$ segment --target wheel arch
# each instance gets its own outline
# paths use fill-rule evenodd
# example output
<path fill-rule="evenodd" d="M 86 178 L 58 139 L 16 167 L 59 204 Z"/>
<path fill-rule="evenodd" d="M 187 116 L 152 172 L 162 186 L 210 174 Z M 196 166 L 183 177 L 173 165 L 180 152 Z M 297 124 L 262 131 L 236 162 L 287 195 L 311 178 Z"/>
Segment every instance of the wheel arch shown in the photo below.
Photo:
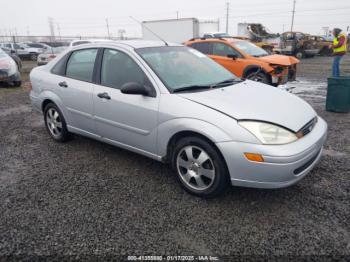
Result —
<path fill-rule="evenodd" d="M 64 117 L 67 124 L 68 126 L 71 121 L 68 116 L 69 116 L 68 112 L 60 98 L 54 93 L 48 90 L 43 92 L 40 95 L 41 104 L 40 107 L 41 111 L 44 112 L 45 106 L 50 102 L 56 105 L 60 110 Z"/>
<path fill-rule="evenodd" d="M 185 131 L 180 131 L 173 135 L 169 141 L 167 147 L 167 153 L 165 157 L 163 159 L 164 162 L 172 164 L 171 163 L 171 162 L 173 150 L 175 148 L 176 142 L 183 138 L 188 137 L 196 137 L 202 139 L 212 146 L 215 151 L 217 152 L 224 164 L 224 168 L 225 168 L 227 172 L 228 178 L 230 177 L 228 166 L 226 162 L 226 158 L 225 158 L 220 150 L 213 141 L 206 136 L 198 132 L 194 131 L 184 130 Z"/>
<path fill-rule="evenodd" d="M 258 65 L 250 65 L 246 67 L 243 72 L 243 77 L 244 79 L 250 74 L 259 70 L 260 69 L 261 69 L 263 73 L 267 76 L 270 83 L 272 82 L 271 76 L 262 66 Z"/>

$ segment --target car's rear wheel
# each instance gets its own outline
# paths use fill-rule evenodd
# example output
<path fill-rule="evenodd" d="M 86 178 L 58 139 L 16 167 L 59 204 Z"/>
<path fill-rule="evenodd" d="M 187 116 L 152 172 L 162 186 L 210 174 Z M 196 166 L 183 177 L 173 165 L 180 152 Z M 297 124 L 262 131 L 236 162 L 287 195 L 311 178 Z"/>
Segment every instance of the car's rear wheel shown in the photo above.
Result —
<path fill-rule="evenodd" d="M 63 115 L 57 106 L 53 103 L 48 103 L 45 107 L 44 111 L 44 115 L 45 125 L 47 130 L 52 138 L 56 141 L 60 142 L 64 142 L 68 140 L 70 136 L 70 135 L 67 129 L 66 122 L 63 116 Z"/>
<path fill-rule="evenodd" d="M 251 72 L 253 73 L 249 73 L 246 77 L 246 79 L 262 83 L 266 84 L 270 84 L 269 80 L 266 74 L 262 72 Z"/>
<path fill-rule="evenodd" d="M 173 168 L 176 172 L 177 179 L 182 187 L 189 193 L 200 197 L 211 198 L 223 193 L 230 183 L 225 161 L 215 147 L 202 138 L 192 136 L 194 137 L 186 137 L 179 140 L 175 146 L 172 157 L 172 164 Z"/>

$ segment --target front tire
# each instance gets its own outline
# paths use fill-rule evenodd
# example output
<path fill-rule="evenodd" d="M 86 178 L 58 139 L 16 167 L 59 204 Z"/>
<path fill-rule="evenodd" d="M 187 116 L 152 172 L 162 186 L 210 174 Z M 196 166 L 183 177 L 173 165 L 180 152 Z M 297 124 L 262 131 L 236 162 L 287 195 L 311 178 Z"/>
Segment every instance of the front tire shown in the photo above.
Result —
<path fill-rule="evenodd" d="M 189 137 L 181 138 L 175 145 L 172 156 L 172 167 L 176 173 L 176 177 L 181 186 L 189 193 L 193 195 L 205 198 L 211 198 L 217 196 L 225 191 L 230 184 L 229 175 L 227 169 L 226 164 L 221 155 L 213 145 L 201 138 L 193 136 L 194 137 Z"/>
<path fill-rule="evenodd" d="M 267 75 L 265 73 L 261 72 L 251 72 L 253 73 L 249 73 L 246 77 L 246 79 L 262 83 L 266 84 L 270 84 L 270 82 Z"/>
<path fill-rule="evenodd" d="M 68 133 L 66 122 L 63 116 L 63 115 L 57 106 L 53 103 L 49 103 L 45 106 L 44 113 L 44 119 L 46 128 L 48 132 L 53 139 L 58 142 L 64 142 L 68 140 L 69 140 L 70 136 L 69 131 Z"/>

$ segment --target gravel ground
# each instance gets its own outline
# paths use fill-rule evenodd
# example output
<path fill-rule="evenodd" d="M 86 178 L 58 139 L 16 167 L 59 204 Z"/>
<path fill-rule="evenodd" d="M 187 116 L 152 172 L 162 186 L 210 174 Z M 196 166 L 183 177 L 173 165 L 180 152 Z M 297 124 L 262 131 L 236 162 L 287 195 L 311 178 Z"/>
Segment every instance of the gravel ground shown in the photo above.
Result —
<path fill-rule="evenodd" d="M 333 258 L 350 259 L 350 115 L 325 112 L 325 78 L 329 73 L 331 58 L 319 58 L 302 60 L 299 82 L 293 84 L 296 88 L 294 92 L 309 101 L 329 125 L 329 136 L 321 162 L 306 178 L 290 188 L 275 190 L 263 190 L 240 188 L 232 188 L 225 194 L 217 199 L 205 200 L 188 195 L 177 184 L 168 166 L 127 151 L 78 136 L 66 144 L 55 143 L 46 132 L 41 115 L 31 109 L 28 93 L 24 88 L 0 88 L 0 260 L 25 258 L 68 259 L 124 258 L 116 255 L 215 255 L 227 260 L 232 260 L 234 256 L 259 259 L 273 257 L 299 259 L 329 260 Z M 350 59 L 348 56 L 344 64 L 345 71 L 350 69 Z"/>

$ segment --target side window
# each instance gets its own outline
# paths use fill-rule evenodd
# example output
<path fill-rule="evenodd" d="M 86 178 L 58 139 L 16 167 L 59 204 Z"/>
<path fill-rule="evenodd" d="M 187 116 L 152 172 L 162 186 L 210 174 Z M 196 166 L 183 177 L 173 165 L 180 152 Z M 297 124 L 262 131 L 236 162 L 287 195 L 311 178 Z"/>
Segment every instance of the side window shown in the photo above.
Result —
<path fill-rule="evenodd" d="M 5 44 L 5 48 L 6 47 L 11 49 L 12 48 L 11 44 Z"/>
<path fill-rule="evenodd" d="M 135 82 L 139 83 L 143 85 L 151 85 L 151 84 L 142 70 L 133 59 L 123 52 L 112 49 L 105 49 L 104 51 L 101 70 L 101 85 L 111 87 L 116 89 L 120 89 L 125 83 Z"/>
<path fill-rule="evenodd" d="M 96 57 L 97 53 L 97 49 L 84 49 L 82 50 L 74 51 L 71 55 L 67 63 L 66 72 L 66 76 L 74 79 L 91 82 L 93 77 L 93 71 Z"/>
<path fill-rule="evenodd" d="M 222 56 L 227 57 L 227 55 L 238 55 L 236 56 L 240 57 L 240 54 L 231 47 L 223 43 L 213 43 L 213 55 Z"/>
<path fill-rule="evenodd" d="M 212 53 L 210 51 L 210 43 L 205 42 L 201 43 L 195 43 L 189 46 L 199 51 L 204 54 L 208 54 Z"/>

